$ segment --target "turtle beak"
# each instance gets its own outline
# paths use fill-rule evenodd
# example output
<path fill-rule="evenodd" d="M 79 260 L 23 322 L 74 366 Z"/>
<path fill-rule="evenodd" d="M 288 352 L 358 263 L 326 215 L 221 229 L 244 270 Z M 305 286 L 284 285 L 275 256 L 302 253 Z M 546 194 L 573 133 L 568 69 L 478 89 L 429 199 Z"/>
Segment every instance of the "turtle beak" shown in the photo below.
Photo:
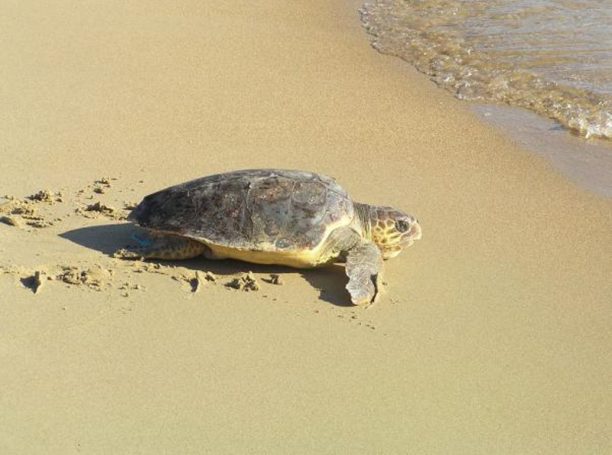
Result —
<path fill-rule="evenodd" d="M 408 234 L 413 241 L 416 240 L 420 240 L 422 237 L 422 230 L 418 220 L 415 219 L 410 230 L 409 230 Z"/>
<path fill-rule="evenodd" d="M 414 242 L 414 241 L 418 240 L 422 238 L 422 230 L 418 220 L 414 219 L 409 230 L 403 234 L 402 241 L 403 246 L 406 247 L 411 246 Z"/>

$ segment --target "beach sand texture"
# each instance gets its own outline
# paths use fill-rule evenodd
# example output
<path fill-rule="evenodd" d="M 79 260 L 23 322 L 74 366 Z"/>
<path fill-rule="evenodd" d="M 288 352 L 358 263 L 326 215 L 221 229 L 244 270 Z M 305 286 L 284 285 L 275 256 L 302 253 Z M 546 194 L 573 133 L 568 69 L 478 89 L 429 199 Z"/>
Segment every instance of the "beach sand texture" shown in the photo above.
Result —
<path fill-rule="evenodd" d="M 605 454 L 611 439 L 612 201 L 586 192 L 476 118 L 464 106 L 401 61 L 375 53 L 359 23 L 355 4 L 318 0 L 298 1 L 56 1 L 41 8 L 36 1 L 5 1 L 0 8 L 0 193 L 12 195 L 0 209 L 0 453 L 107 453 L 464 453 Z M 342 267 L 304 272 L 232 262 L 139 263 L 112 258 L 112 252 L 130 241 L 131 227 L 123 220 L 131 205 L 152 191 L 207 174 L 257 166 L 306 169 L 334 176 L 359 201 L 397 206 L 419 217 L 424 238 L 386 265 L 385 296 L 368 309 L 348 306 Z M 253 271 L 260 290 L 247 292 L 224 286 L 247 271 Z M 282 287 L 263 281 L 273 273 L 281 275 Z"/>

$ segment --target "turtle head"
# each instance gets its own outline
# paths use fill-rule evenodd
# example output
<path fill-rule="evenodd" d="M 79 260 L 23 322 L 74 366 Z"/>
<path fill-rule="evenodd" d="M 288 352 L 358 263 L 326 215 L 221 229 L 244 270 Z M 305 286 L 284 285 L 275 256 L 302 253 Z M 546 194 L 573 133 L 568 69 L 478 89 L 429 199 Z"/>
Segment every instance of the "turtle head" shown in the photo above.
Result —
<path fill-rule="evenodd" d="M 380 249 L 385 260 L 394 257 L 400 253 L 402 249 L 411 245 L 416 240 L 421 239 L 421 228 L 417 219 L 413 216 L 390 207 L 370 206 L 369 215 L 369 234 L 371 239 Z"/>

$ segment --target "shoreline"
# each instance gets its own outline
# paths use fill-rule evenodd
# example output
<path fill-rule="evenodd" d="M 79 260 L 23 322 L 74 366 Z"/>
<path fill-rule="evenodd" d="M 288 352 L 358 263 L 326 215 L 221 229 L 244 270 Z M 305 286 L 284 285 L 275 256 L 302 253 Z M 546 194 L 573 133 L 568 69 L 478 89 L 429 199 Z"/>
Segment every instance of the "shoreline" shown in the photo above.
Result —
<path fill-rule="evenodd" d="M 95 6 L 67 0 L 41 10 L 33 0 L 16 3 L 0 21 L 0 38 L 5 41 L 0 131 L 4 180 L 0 193 L 14 195 L 16 225 L 0 223 L 0 362 L 12 366 L 1 371 L 0 446 L 8 453 L 268 453 L 598 453 L 610 440 L 609 354 L 612 289 L 612 201 L 587 191 L 555 171 L 550 163 L 518 145 L 406 63 L 372 50 L 355 8 L 346 2 L 269 0 L 256 5 L 229 1 L 132 4 L 111 0 Z M 369 308 L 346 306 L 345 276 L 341 267 L 300 271 L 228 261 L 136 262 L 115 259 L 112 252 L 129 242 L 134 228 L 123 220 L 129 206 L 156 190 L 200 176 L 235 169 L 261 167 L 305 169 L 334 176 L 356 201 L 397 207 L 418 216 L 424 237 L 386 265 L 384 296 Z M 261 285 L 260 291 L 242 292 L 224 285 L 249 270 Z M 283 275 L 283 287 L 265 282 L 271 273 Z M 197 281 L 207 272 L 215 273 L 217 282 Z M 31 283 L 45 277 L 39 291 Z"/>
<path fill-rule="evenodd" d="M 580 57 L 589 54 L 587 40 L 581 43 L 588 48 L 571 56 L 563 52 L 563 40 L 547 42 L 544 34 L 538 34 L 538 27 L 529 30 L 530 21 L 529 8 L 508 6 L 507 15 L 496 15 L 494 11 L 503 6 L 503 1 L 488 8 L 481 5 L 474 8 L 462 8 L 466 5 L 460 0 L 438 10 L 431 4 L 403 4 L 399 2 L 380 0 L 376 2 L 366 2 L 361 10 L 361 20 L 374 48 L 385 54 L 397 56 L 409 63 L 459 99 L 492 104 L 503 104 L 532 111 L 546 118 L 552 119 L 571 133 L 586 138 L 612 139 L 609 104 L 612 100 L 606 94 L 604 64 L 592 67 L 593 72 L 586 75 L 579 70 L 586 62 L 579 63 Z M 547 28 L 556 22 L 565 22 L 565 27 L 559 23 L 559 32 L 572 35 L 562 14 L 553 17 L 554 7 L 542 12 L 542 28 Z M 555 69 L 547 64 L 555 60 L 567 62 L 568 67 Z M 544 61 L 537 57 L 543 49 L 551 46 Z M 604 38 L 603 33 L 599 38 L 591 36 L 591 45 Z M 602 24 L 591 23 L 593 30 L 602 30 Z M 481 23 L 473 29 L 459 24 Z M 531 65 L 536 65 L 541 64 L 539 72 L 530 70 Z M 521 23 L 528 28 L 514 35 Z M 572 84 L 570 80 L 582 80 L 580 84 Z M 603 61 L 606 57 L 605 50 L 601 48 Z M 523 41 L 525 36 L 530 36 L 531 40 Z M 522 16 L 519 22 L 514 15 Z M 583 4 L 585 11 L 591 10 Z"/>
<path fill-rule="evenodd" d="M 468 105 L 470 110 L 477 113 L 479 118 L 507 136 L 510 141 L 550 162 L 558 172 L 590 191 L 605 197 L 612 197 L 612 141 L 608 138 L 588 138 L 573 132 L 557 121 L 537 111 L 490 100 L 479 101 L 470 99 L 462 100 L 449 88 L 437 83 L 432 75 L 418 69 L 418 65 L 393 52 L 387 52 L 380 50 L 373 44 L 376 37 L 369 32 L 362 19 L 361 26 L 374 51 L 403 61 L 437 86 Z M 361 11 L 364 4 L 363 0 L 353 2 L 353 6 Z"/>
<path fill-rule="evenodd" d="M 612 197 L 612 141 L 606 139 L 577 136 L 554 120 L 546 117 L 539 113 L 511 105 L 484 101 L 462 100 L 455 97 L 453 93 L 435 83 L 429 75 L 420 71 L 412 64 L 399 56 L 384 53 L 376 49 L 370 42 L 371 37 L 356 13 L 359 25 L 372 50 L 382 56 L 398 60 L 400 65 L 405 65 L 408 71 L 417 73 L 441 91 L 445 92 L 460 103 L 470 115 L 474 113 L 483 124 L 502 134 L 508 141 L 520 149 L 544 159 L 553 166 L 553 172 L 557 172 L 570 181 L 599 196 Z M 352 6 L 357 11 L 363 7 L 364 0 L 352 0 Z"/>
<path fill-rule="evenodd" d="M 552 164 L 555 170 L 590 192 L 608 198 L 612 197 L 612 142 L 604 139 L 587 139 L 573 135 L 553 120 L 544 117 L 534 112 L 505 105 L 484 104 L 468 102 L 472 109 L 487 123 L 501 131 L 520 147 L 543 158 Z"/>

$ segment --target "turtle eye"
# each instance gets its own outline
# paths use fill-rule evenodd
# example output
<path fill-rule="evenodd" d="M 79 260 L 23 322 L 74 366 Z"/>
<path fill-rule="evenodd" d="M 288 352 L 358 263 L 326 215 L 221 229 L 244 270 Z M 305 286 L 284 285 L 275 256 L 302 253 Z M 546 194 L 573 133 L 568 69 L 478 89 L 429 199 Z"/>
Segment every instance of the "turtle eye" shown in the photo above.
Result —
<path fill-rule="evenodd" d="M 396 229 L 400 232 L 405 232 L 409 229 L 410 225 L 406 220 L 400 220 L 396 221 Z"/>

